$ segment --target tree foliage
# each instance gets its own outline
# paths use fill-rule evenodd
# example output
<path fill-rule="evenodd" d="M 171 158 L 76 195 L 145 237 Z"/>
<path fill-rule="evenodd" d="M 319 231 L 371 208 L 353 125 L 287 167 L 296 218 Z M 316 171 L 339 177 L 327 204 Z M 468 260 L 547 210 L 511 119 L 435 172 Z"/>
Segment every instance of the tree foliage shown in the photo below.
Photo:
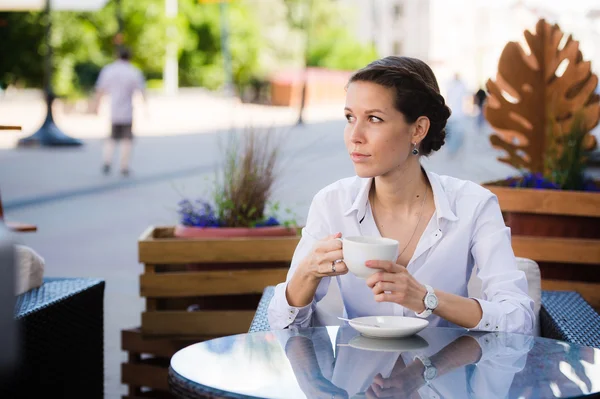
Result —
<path fill-rule="evenodd" d="M 333 0 L 312 0 L 312 8 L 307 11 L 308 0 L 232 0 L 227 6 L 229 45 L 234 83 L 240 90 L 254 80 L 263 80 L 273 71 L 287 65 L 304 64 L 306 32 L 310 35 L 308 54 L 309 65 L 338 69 L 354 69 L 364 65 L 376 56 L 372 46 L 361 44 L 352 35 L 349 21 L 339 3 Z M 221 22 L 218 4 L 200 4 L 195 0 L 179 0 L 179 14 L 172 20 L 166 18 L 164 0 L 121 0 L 124 25 L 123 37 L 125 45 L 132 50 L 134 64 L 142 70 L 147 79 L 161 81 L 168 35 L 176 43 L 179 50 L 179 77 L 181 86 L 202 86 L 213 90 L 221 87 L 225 80 L 221 39 Z M 60 96 L 74 97 L 88 94 L 92 89 L 101 68 L 114 59 L 115 35 L 118 29 L 116 0 L 110 0 L 103 9 L 93 12 L 52 12 L 53 84 L 55 92 Z M 40 12 L 1 12 L 0 17 L 0 83 L 17 85 L 23 87 L 42 87 L 45 44 L 44 14 Z"/>

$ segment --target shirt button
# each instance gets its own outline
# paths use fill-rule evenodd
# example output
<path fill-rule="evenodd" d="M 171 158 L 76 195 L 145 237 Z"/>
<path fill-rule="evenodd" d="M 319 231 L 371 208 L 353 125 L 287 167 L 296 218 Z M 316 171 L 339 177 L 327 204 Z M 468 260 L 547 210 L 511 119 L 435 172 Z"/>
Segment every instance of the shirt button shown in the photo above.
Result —
<path fill-rule="evenodd" d="M 486 328 L 490 326 L 490 323 L 489 322 L 485 324 L 485 326 Z"/>
<path fill-rule="evenodd" d="M 499 328 L 499 326 L 496 326 L 495 329 L 498 330 Z"/>
<path fill-rule="evenodd" d="M 290 309 L 290 314 L 292 314 L 292 315 L 296 312 L 292 309 Z"/>

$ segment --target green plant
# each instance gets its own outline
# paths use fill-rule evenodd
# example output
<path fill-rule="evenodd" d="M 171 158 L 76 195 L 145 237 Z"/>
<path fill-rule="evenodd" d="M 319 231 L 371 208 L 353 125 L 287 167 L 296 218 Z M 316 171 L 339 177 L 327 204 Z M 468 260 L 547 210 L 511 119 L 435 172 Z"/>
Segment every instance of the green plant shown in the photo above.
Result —
<path fill-rule="evenodd" d="M 584 114 L 581 110 L 573 115 L 573 121 L 569 131 L 565 133 L 561 131 L 560 124 L 549 124 L 548 134 L 552 136 L 548 141 L 552 143 L 548 148 L 544 158 L 545 164 L 545 170 L 549 171 L 545 178 L 553 183 L 562 190 L 580 190 L 585 186 L 586 182 L 584 171 L 585 171 L 587 157 L 584 151 L 584 142 L 588 132 L 585 126 Z"/>
<path fill-rule="evenodd" d="M 253 128 L 249 128 L 241 139 L 234 134 L 230 136 L 230 141 L 225 150 L 225 162 L 221 173 L 217 178 L 214 199 L 218 212 L 218 218 L 230 227 L 251 226 L 253 222 L 263 220 L 265 210 L 277 173 L 275 169 L 279 152 L 279 146 L 273 144 L 270 132 L 260 132 Z"/>
<path fill-rule="evenodd" d="M 284 210 L 285 220 L 281 215 L 280 203 L 269 201 L 278 176 L 278 164 L 282 146 L 281 135 L 273 128 L 261 129 L 250 126 L 240 134 L 233 133 L 229 135 L 227 143 L 223 151 L 224 160 L 215 177 L 211 201 L 197 200 L 193 203 L 187 198 L 179 202 L 179 212 L 182 224 L 199 227 L 254 227 L 283 225 L 292 228 L 296 226 L 295 215 L 289 207 Z"/>

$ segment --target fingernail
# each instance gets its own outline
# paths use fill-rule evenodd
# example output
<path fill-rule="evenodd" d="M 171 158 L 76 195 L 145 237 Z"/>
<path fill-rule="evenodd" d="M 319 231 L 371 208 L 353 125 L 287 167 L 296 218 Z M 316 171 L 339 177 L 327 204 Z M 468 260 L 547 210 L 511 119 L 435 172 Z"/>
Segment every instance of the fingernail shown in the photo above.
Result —
<path fill-rule="evenodd" d="M 366 261 L 365 264 L 367 266 L 372 266 L 372 262 L 370 261 Z"/>

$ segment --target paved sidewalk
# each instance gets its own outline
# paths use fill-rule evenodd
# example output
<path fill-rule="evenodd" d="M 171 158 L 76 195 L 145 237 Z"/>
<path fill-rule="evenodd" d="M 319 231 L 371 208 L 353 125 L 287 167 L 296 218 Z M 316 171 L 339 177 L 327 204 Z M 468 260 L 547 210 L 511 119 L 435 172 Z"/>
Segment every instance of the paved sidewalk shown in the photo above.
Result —
<path fill-rule="evenodd" d="M 280 125 L 292 125 L 298 118 L 298 109 L 290 107 L 278 107 L 241 103 L 236 99 L 222 97 L 201 89 L 182 89 L 175 95 L 169 96 L 152 90 L 148 94 L 148 103 L 144 104 L 141 97 L 134 97 L 134 132 L 138 137 L 192 134 L 257 124 Z M 0 125 L 21 125 L 23 132 L 0 132 L 0 148 L 14 148 L 19 138 L 27 136 L 39 129 L 47 113 L 41 91 L 31 90 L 0 96 Z M 80 111 L 71 111 L 58 99 L 53 106 L 53 113 L 57 126 L 70 136 L 82 139 L 105 138 L 110 130 L 110 113 L 108 100 L 104 97 L 98 114 L 85 113 L 86 105 L 80 101 Z M 330 120 L 335 117 L 343 119 L 343 104 L 311 106 L 305 110 L 305 118 L 308 123 Z"/>

